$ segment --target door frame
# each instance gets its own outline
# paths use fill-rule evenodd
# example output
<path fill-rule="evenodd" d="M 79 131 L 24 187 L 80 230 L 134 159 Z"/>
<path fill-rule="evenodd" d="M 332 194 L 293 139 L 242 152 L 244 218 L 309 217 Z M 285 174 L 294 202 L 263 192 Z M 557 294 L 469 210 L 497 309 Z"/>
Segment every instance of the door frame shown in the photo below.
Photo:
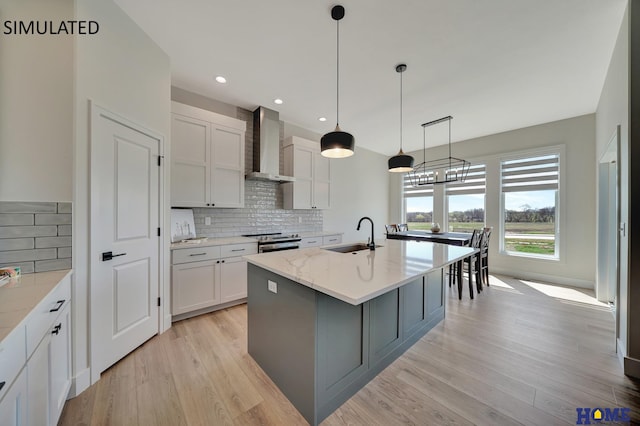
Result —
<path fill-rule="evenodd" d="M 88 290 L 88 313 L 89 329 L 88 344 L 90 367 L 91 384 L 95 383 L 100 377 L 101 372 L 94 371 L 94 319 L 92 315 L 92 307 L 94 302 L 91 296 L 93 279 L 92 263 L 91 259 L 99 254 L 92 237 L 95 227 L 99 225 L 93 220 L 95 206 L 91 191 L 91 181 L 93 177 L 91 166 L 95 160 L 92 147 L 95 137 L 93 124 L 102 117 L 140 133 L 158 141 L 158 148 L 160 165 L 158 173 L 158 222 L 162 233 L 159 239 L 157 258 L 158 258 L 158 294 L 162 302 L 158 314 L 157 335 L 170 328 L 171 322 L 167 323 L 167 318 L 171 319 L 169 311 L 170 301 L 167 295 L 166 272 L 165 274 L 166 260 L 164 254 L 168 249 L 166 227 L 166 187 L 165 140 L 164 136 L 97 104 L 93 100 L 89 100 L 89 169 L 88 173 L 89 179 L 89 235 Z"/>
<path fill-rule="evenodd" d="M 608 269 L 614 266 L 616 283 L 615 290 L 615 303 L 619 303 L 620 289 L 620 269 L 619 264 L 620 260 L 621 200 L 621 126 L 617 125 L 604 151 L 598 161 L 598 174 L 598 194 L 597 201 L 598 205 L 597 234 L 598 238 L 596 264 L 596 297 L 603 302 L 608 303 L 610 298 L 610 285 L 603 277 L 602 266 L 606 265 Z M 615 230 L 610 227 L 609 213 L 611 209 L 608 190 L 611 163 L 615 163 L 616 194 L 615 217 Z M 616 261 L 614 265 L 601 259 L 602 255 L 609 259 L 609 242 L 611 238 L 611 232 L 615 232 L 615 249 Z M 619 325 L 619 308 L 615 306 L 616 331 Z M 605 208 L 607 213 L 605 222 L 601 214 Z M 602 237 L 606 241 L 599 241 Z M 607 177 L 602 176 L 606 173 Z"/>

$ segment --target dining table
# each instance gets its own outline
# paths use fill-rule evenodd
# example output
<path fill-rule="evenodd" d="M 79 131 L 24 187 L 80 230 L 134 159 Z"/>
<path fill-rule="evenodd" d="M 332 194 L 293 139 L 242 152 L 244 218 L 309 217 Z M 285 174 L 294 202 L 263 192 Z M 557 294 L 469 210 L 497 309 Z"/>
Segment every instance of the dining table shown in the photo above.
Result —
<path fill-rule="evenodd" d="M 420 230 L 409 230 L 407 231 L 403 231 L 391 233 L 387 233 L 387 239 L 407 240 L 424 241 L 445 244 L 460 246 L 469 246 L 472 238 L 472 233 L 460 232 L 436 232 Z M 462 265 L 463 260 L 457 261 L 457 278 L 459 299 L 463 298 L 462 297 L 463 268 Z M 473 293 L 471 280 L 469 280 L 470 296 L 473 300 Z M 450 276 L 450 284 L 451 282 L 451 274 Z"/>

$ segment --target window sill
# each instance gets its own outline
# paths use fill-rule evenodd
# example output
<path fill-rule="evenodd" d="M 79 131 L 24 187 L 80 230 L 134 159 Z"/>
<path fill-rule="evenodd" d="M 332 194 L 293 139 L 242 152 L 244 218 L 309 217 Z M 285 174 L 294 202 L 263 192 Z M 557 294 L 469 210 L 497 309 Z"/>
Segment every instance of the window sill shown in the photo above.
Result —
<path fill-rule="evenodd" d="M 510 257 L 516 257 L 535 260 L 551 261 L 555 262 L 559 262 L 560 258 L 557 256 L 544 255 L 540 255 L 528 253 L 513 252 L 505 251 L 500 251 L 500 255 Z"/>

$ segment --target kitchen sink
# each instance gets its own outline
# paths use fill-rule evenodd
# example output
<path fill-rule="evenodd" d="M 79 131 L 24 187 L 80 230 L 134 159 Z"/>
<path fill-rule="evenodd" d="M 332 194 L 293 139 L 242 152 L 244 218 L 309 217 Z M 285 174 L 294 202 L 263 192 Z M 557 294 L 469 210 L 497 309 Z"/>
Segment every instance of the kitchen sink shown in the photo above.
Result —
<path fill-rule="evenodd" d="M 342 253 L 350 253 L 363 250 L 369 250 L 369 246 L 368 245 L 363 243 L 358 243 L 360 244 L 353 244 L 342 246 L 326 248 L 324 249 L 327 250 Z M 374 247 L 379 248 L 377 247 L 382 247 L 381 245 L 377 245 Z"/>

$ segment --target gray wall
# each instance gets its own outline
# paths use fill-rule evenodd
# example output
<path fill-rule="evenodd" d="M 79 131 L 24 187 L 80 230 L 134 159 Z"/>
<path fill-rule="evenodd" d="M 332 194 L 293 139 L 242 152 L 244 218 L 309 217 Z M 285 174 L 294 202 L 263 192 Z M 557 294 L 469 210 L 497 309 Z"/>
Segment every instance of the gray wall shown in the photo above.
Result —
<path fill-rule="evenodd" d="M 0 201 L 72 201 L 73 85 L 74 62 L 73 57 L 74 42 L 71 36 L 43 36 L 1 35 L 0 41 Z M 5 20 L 51 20 L 56 21 L 73 19 L 74 0 L 3 0 L 0 6 L 0 19 Z"/>
<path fill-rule="evenodd" d="M 573 118 L 469 140 L 453 144 L 451 152 L 454 156 L 487 164 L 486 225 L 494 227 L 495 234 L 492 238 L 490 252 L 492 271 L 521 278 L 536 279 L 582 287 L 593 288 L 595 279 L 595 191 L 596 175 L 593 165 L 595 161 L 595 116 L 592 114 Z M 560 261 L 555 261 L 503 255 L 498 251 L 500 219 L 500 183 L 499 171 L 500 157 L 506 154 L 542 148 L 557 145 L 565 145 L 564 172 L 564 187 L 560 194 Z M 447 145 L 434 148 L 427 149 L 427 158 L 441 158 L 447 156 Z M 417 161 L 422 161 L 423 153 L 419 151 L 411 153 Z M 401 191 L 400 185 L 392 180 L 391 191 Z M 390 217 L 399 218 L 400 203 Z M 444 206 L 437 211 L 438 206 L 434 205 L 434 213 L 439 215 Z"/>
<path fill-rule="evenodd" d="M 593 167 L 597 169 L 599 160 L 605 151 L 617 125 L 621 125 L 621 162 L 620 166 L 621 184 L 621 198 L 620 202 L 621 216 L 621 222 L 629 224 L 629 171 L 631 165 L 629 161 L 629 29 L 629 12 L 627 7 L 623 19 L 597 109 L 596 116 L 596 161 Z M 627 355 L 629 325 L 628 321 L 629 309 L 629 299 L 628 294 L 629 282 L 628 278 L 629 258 L 629 234 L 620 235 L 620 257 L 619 261 L 620 275 L 620 293 L 618 302 L 619 326 L 617 332 L 620 345 L 620 350 L 623 355 Z"/>
<path fill-rule="evenodd" d="M 66 118 L 74 121 L 74 218 L 73 222 L 74 280 L 72 285 L 74 337 L 74 374 L 79 376 L 75 383 L 78 388 L 73 390 L 80 392 L 89 384 L 89 307 L 90 302 L 89 275 L 90 196 L 89 192 L 90 172 L 89 168 L 90 152 L 89 105 L 90 101 L 164 136 L 166 161 L 170 161 L 170 64 L 168 56 L 111 0 L 76 0 L 75 5 L 75 19 L 94 20 L 100 22 L 100 32 L 93 37 L 75 37 L 75 112 Z M 170 233 L 165 231 L 162 242 L 164 267 L 160 275 L 163 300 L 170 300 L 169 271 L 170 262 L 168 249 Z M 169 183 L 170 171 L 166 166 L 164 186 L 165 214 L 164 229 L 170 229 Z M 160 328 L 171 326 L 170 304 L 165 303 Z"/>

